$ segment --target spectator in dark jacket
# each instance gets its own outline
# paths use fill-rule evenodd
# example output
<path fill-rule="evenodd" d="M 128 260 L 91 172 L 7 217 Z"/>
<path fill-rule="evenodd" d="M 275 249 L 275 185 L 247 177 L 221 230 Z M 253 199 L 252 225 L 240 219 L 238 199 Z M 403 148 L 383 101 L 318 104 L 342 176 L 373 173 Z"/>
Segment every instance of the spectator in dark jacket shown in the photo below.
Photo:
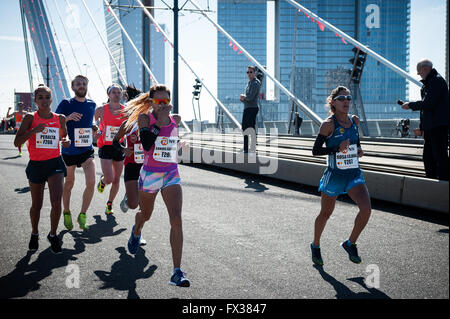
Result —
<path fill-rule="evenodd" d="M 442 180 L 448 180 L 448 160 L 449 108 L 449 96 L 448 87 L 446 82 L 438 72 L 434 69 L 431 61 L 425 59 L 418 62 L 417 67 L 417 73 L 421 76 L 423 85 L 421 92 L 422 101 L 403 103 L 402 108 L 421 112 L 421 130 L 423 130 L 424 141 L 423 158 L 426 176 L 430 178 L 434 178 Z"/>
<path fill-rule="evenodd" d="M 256 68 L 252 66 L 249 66 L 247 72 L 248 77 L 249 81 L 246 87 L 245 94 L 240 94 L 240 101 L 244 103 L 244 109 L 242 123 L 242 128 L 244 136 L 244 153 L 248 153 L 248 136 L 252 135 L 250 151 L 253 154 L 256 150 L 256 117 L 259 110 L 258 103 L 259 94 L 261 86 L 261 82 L 256 78 Z"/>

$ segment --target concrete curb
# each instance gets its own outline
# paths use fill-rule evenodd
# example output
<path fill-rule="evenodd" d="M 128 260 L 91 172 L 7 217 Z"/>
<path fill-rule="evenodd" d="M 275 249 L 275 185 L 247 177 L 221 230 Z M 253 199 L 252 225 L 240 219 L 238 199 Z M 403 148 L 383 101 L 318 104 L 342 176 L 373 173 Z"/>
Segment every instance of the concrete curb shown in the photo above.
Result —
<path fill-rule="evenodd" d="M 190 147 L 189 154 L 183 153 L 180 159 L 184 163 L 199 163 L 257 175 L 263 175 L 281 180 L 318 187 L 319 182 L 325 169 L 325 165 L 277 158 L 275 153 L 270 156 L 259 155 L 252 157 L 242 155 L 244 154 L 196 147 Z M 414 207 L 422 208 L 448 214 L 449 210 L 449 182 L 441 181 L 424 178 L 406 176 L 382 172 L 370 171 L 363 171 L 366 182 L 371 198 Z"/>

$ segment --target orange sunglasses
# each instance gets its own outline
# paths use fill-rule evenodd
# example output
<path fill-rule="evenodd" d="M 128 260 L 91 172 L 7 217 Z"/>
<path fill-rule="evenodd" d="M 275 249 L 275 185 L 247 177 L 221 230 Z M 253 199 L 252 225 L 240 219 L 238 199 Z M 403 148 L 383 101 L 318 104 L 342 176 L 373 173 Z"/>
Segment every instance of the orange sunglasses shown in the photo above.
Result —
<path fill-rule="evenodd" d="M 152 101 L 153 103 L 158 105 L 165 104 L 169 104 L 171 100 L 169 99 L 152 99 Z"/>

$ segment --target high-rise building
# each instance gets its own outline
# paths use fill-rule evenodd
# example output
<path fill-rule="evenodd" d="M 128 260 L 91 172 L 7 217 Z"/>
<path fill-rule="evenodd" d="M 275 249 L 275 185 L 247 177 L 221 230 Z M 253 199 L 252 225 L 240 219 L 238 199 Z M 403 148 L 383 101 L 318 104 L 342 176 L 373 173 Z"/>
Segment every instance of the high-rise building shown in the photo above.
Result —
<path fill-rule="evenodd" d="M 149 19 L 138 5 L 137 1 L 133 0 L 111 0 L 110 4 L 128 34 L 159 82 L 164 82 L 165 68 L 165 46 L 161 35 L 156 32 L 154 27 L 150 25 Z M 126 78 L 127 83 L 133 85 L 137 88 L 144 91 L 148 91 L 151 82 L 148 72 L 143 65 L 137 54 L 123 32 L 119 25 L 108 11 L 108 7 L 104 5 L 106 28 L 108 43 L 109 48 L 114 58 L 122 73 Z M 112 81 L 123 85 L 120 75 L 113 61 L 110 62 Z M 146 6 L 153 6 L 153 0 L 141 1 Z M 153 15 L 152 8 L 149 12 Z"/>
<path fill-rule="evenodd" d="M 266 0 L 218 0 L 218 24 L 220 25 L 253 56 L 263 65 L 265 65 L 267 55 L 266 44 L 267 32 L 266 27 L 267 21 L 267 11 Z M 239 49 L 232 44 L 226 37 L 218 33 L 218 98 L 225 105 L 238 121 L 242 120 L 243 105 L 240 101 L 240 94 L 244 93 L 245 87 L 248 81 L 247 73 L 247 67 L 252 64 L 244 54 L 240 54 Z"/>
<path fill-rule="evenodd" d="M 339 85 L 349 85 L 349 71 L 352 67 L 349 61 L 354 55 L 353 45 L 347 43 L 330 30 L 321 31 L 318 25 L 286 1 L 275 0 L 274 8 L 275 42 L 273 46 L 275 59 L 275 75 L 286 88 L 290 89 L 291 73 L 294 78 L 292 92 L 322 118 L 328 116 L 328 110 L 325 106 L 326 98 L 332 89 Z M 410 0 L 392 0 L 388 1 L 374 0 L 303 0 L 301 4 L 350 36 L 358 40 L 406 71 L 409 69 L 409 42 Z M 396 103 L 397 99 L 408 99 L 408 85 L 406 80 L 372 58 L 368 55 L 361 82 L 361 96 L 367 119 L 373 119 L 405 117 L 405 114 Z M 266 46 L 260 36 L 266 34 L 267 24 L 272 28 L 272 21 L 266 22 L 267 1 L 254 1 L 218 0 L 218 22 L 262 64 L 267 64 L 266 59 L 259 58 L 253 51 L 265 57 Z M 242 106 L 226 97 L 238 98 L 247 80 L 240 75 L 245 71 L 246 58 L 238 56 L 228 45 L 229 41 L 219 34 L 218 45 L 218 90 L 221 101 L 237 116 L 242 113 Z M 261 100 L 264 120 L 288 121 L 291 108 L 287 95 L 275 89 L 275 97 L 278 104 L 277 111 L 266 112 L 265 105 L 273 109 L 273 102 Z M 295 63 L 293 63 L 293 48 L 294 42 L 296 47 L 295 54 Z M 257 47 L 253 47 L 255 36 L 258 41 Z M 246 6 L 252 6 L 253 10 L 246 11 Z M 297 36 L 294 40 L 295 27 Z M 248 24 L 254 25 L 249 29 Z M 242 17 L 243 13 L 247 18 Z"/>

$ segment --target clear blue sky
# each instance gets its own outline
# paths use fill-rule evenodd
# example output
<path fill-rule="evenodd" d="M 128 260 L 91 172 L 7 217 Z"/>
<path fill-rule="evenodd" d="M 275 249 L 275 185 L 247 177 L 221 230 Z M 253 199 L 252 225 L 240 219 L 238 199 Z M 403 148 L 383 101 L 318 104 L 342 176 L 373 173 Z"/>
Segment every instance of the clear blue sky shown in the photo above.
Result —
<path fill-rule="evenodd" d="M 19 0 L 1 0 L 0 21 L 0 63 L 2 72 L 0 74 L 0 117 L 6 116 L 7 108 L 13 105 L 13 91 L 29 91 L 29 85 L 19 6 Z M 445 76 L 445 24 L 446 0 L 411 0 L 411 45 L 410 58 L 411 74 L 418 78 L 415 71 L 416 60 L 426 57 L 431 59 L 440 73 Z M 180 17 L 180 52 L 214 94 L 217 89 L 217 31 L 202 15 L 185 12 Z M 111 83 L 108 53 L 104 48 L 80 0 L 69 0 L 75 11 L 101 76 L 105 83 Z M 89 67 L 82 67 L 83 74 L 87 71 L 90 82 L 90 92 L 97 104 L 106 100 L 105 92 L 86 52 L 65 4 L 65 0 L 57 0 L 64 18 L 69 25 L 69 35 L 73 42 L 80 64 L 87 64 Z M 180 112 L 184 119 L 189 120 L 193 117 L 191 100 L 194 77 L 180 59 Z M 53 0 L 44 0 L 47 4 L 62 46 L 71 74 L 79 73 L 60 23 Z M 105 32 L 105 23 L 102 0 L 86 0 L 101 30 Z M 202 111 L 202 119 L 214 121 L 214 100 L 203 90 L 201 99 Z M 157 21 L 167 25 L 169 36 L 173 36 L 172 11 L 157 10 L 156 17 Z M 168 79 L 167 84 L 172 85 L 173 56 L 170 50 L 166 61 Z M 217 0 L 196 0 L 205 9 L 208 3 L 211 10 L 217 11 Z M 410 99 L 419 99 L 419 89 L 411 83 L 410 88 Z M 165 5 L 160 1 L 156 0 L 155 6 L 162 7 Z M 36 69 L 33 65 L 33 73 L 36 77 Z M 34 85 L 43 80 L 36 79 Z M 216 20 L 216 13 L 210 15 Z M 186 8 L 194 8 L 189 3 Z M 35 60 L 31 57 L 32 65 Z M 168 5 L 173 3 L 169 0 Z"/>

